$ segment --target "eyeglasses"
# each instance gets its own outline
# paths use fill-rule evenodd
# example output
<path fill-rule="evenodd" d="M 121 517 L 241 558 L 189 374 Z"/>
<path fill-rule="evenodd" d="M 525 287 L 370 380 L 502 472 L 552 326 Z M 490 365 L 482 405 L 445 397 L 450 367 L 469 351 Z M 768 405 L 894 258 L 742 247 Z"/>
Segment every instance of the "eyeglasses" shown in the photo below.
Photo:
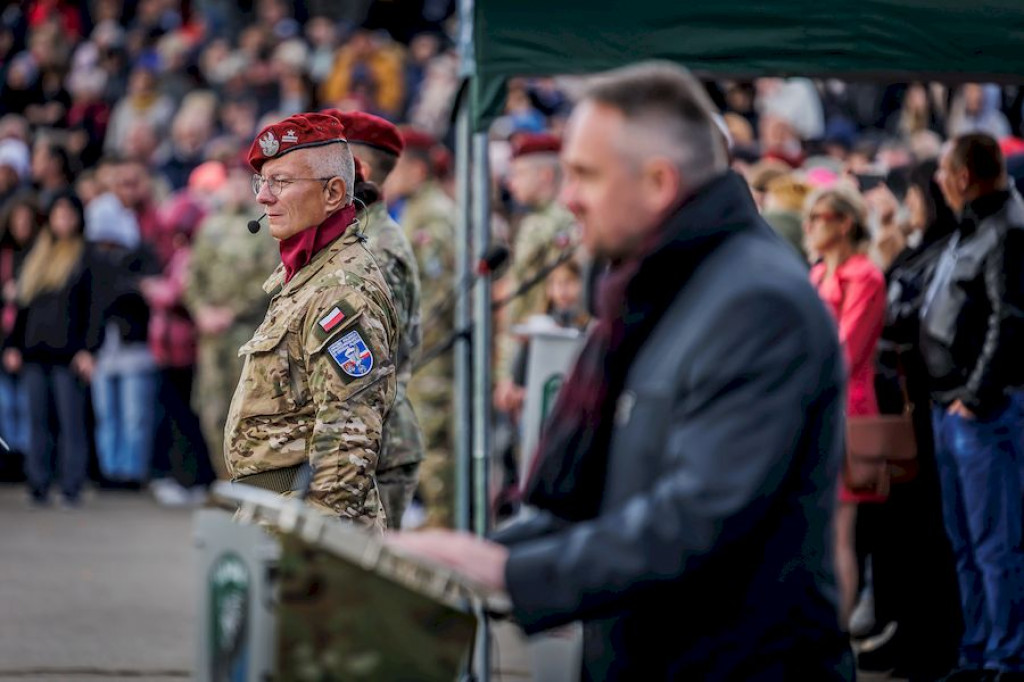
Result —
<path fill-rule="evenodd" d="M 835 220 L 841 217 L 840 215 L 834 212 L 813 212 L 809 214 L 807 219 L 808 223 L 813 223 L 819 221 L 824 221 L 826 222 Z"/>
<path fill-rule="evenodd" d="M 253 174 L 251 181 L 251 187 L 254 194 L 258 196 L 264 184 L 266 184 L 271 195 L 275 197 L 280 196 L 280 192 L 286 187 L 294 182 L 305 181 L 316 181 L 325 183 L 331 180 L 334 176 L 315 178 L 266 178 L 257 174 Z"/>

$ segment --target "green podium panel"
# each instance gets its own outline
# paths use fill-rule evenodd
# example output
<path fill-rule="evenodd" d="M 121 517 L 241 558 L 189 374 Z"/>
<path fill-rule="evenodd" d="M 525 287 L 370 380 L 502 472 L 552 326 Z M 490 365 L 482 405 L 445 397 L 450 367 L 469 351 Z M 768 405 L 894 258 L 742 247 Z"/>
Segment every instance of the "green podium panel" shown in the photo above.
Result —
<path fill-rule="evenodd" d="M 277 612 L 277 679 L 283 682 L 323 682 L 329 680 L 377 680 L 437 682 L 455 681 L 466 668 L 476 632 L 476 617 L 467 609 L 455 608 L 351 562 L 339 558 L 299 538 L 286 535 L 281 537 L 282 551 L 278 573 L 279 598 Z"/>

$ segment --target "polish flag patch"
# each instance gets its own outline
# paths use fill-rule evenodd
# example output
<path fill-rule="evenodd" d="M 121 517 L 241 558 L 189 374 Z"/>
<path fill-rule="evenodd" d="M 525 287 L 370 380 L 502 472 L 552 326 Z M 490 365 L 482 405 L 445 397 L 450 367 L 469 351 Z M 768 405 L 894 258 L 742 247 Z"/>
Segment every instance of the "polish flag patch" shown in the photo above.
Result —
<path fill-rule="evenodd" d="M 336 327 L 345 319 L 345 315 L 338 307 L 334 307 L 330 312 L 319 321 L 319 324 L 325 332 L 329 332 Z"/>

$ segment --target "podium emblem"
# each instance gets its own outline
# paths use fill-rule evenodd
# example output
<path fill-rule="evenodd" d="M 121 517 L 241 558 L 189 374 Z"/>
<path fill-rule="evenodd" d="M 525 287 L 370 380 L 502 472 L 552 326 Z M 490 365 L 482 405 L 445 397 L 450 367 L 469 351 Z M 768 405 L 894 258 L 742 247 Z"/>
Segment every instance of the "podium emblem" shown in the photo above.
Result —
<path fill-rule="evenodd" d="M 210 679 L 220 682 L 247 682 L 247 649 L 249 618 L 249 607 L 251 584 L 248 568 L 240 556 L 233 553 L 225 553 L 213 564 L 209 576 L 210 631 L 212 640 L 209 649 L 212 659 L 210 663 L 211 674 Z"/>

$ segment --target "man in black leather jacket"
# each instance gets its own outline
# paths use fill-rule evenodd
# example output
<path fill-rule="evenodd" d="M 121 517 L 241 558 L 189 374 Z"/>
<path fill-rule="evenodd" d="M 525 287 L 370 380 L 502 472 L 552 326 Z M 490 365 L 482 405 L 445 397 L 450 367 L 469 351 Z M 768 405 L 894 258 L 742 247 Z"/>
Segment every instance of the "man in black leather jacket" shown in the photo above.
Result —
<path fill-rule="evenodd" d="M 1024 550 L 1022 544 L 1021 438 L 1017 429 L 1018 413 L 1011 392 L 1019 385 L 1024 356 L 1024 202 L 1016 192 L 1007 188 L 1004 162 L 997 142 L 986 135 L 974 134 L 957 137 L 947 145 L 936 177 L 951 208 L 960 214 L 960 224 L 938 262 L 921 311 L 920 348 L 930 378 L 937 460 L 940 474 L 944 523 L 955 554 L 965 628 L 960 650 L 961 679 L 990 679 L 991 671 L 1024 675 Z"/>
<path fill-rule="evenodd" d="M 853 678 L 848 641 L 839 630 L 830 536 L 842 448 L 844 368 L 835 327 L 794 251 L 762 220 L 743 180 L 731 170 L 700 83 L 676 66 L 643 63 L 599 78 L 572 114 L 562 155 L 566 171 L 562 198 L 582 224 L 584 246 L 610 263 L 598 293 L 597 319 L 545 427 L 524 498 L 536 511 L 485 540 L 443 531 L 406 534 L 392 542 L 446 563 L 493 587 L 507 589 L 517 624 L 530 634 L 579 620 L 584 623 L 583 678 L 587 680 L 732 680 L 836 682 Z"/>

